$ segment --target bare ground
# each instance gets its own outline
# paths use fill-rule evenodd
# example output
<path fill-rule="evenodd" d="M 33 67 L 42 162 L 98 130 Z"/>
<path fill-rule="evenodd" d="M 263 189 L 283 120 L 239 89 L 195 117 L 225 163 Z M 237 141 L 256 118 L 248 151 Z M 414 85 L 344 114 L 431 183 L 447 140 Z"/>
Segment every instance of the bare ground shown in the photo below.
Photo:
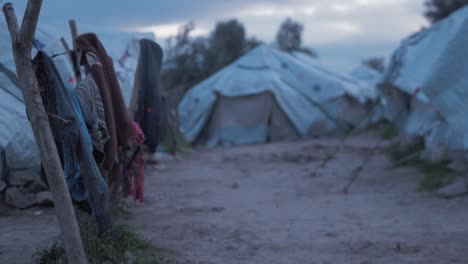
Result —
<path fill-rule="evenodd" d="M 158 247 L 170 249 L 171 255 L 181 263 L 316 263 L 320 264 L 345 263 L 369 264 L 376 263 L 392 264 L 397 263 L 468 263 L 468 197 L 446 200 L 440 199 L 431 194 L 418 192 L 418 184 L 423 175 L 411 168 L 384 170 L 389 163 L 382 147 L 375 153 L 347 195 L 342 192 L 351 175 L 351 171 L 362 163 L 378 140 L 375 135 L 365 134 L 348 140 L 343 150 L 315 177 L 311 174 L 326 154 L 339 144 L 338 140 L 326 139 L 292 143 L 284 143 L 202 151 L 184 155 L 155 167 L 148 167 L 146 185 L 146 202 L 131 209 L 133 217 L 127 222 Z M 32 214 L 39 209 L 34 209 L 0 217 L 0 263 L 27 263 L 35 249 L 49 245 L 58 233 L 53 211 L 47 210 L 38 216 Z"/>

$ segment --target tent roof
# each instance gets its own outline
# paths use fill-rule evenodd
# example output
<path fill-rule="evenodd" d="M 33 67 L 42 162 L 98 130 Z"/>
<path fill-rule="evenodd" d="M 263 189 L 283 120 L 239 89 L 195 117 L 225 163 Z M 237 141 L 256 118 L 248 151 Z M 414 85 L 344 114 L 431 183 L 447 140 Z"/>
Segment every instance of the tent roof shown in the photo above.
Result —
<path fill-rule="evenodd" d="M 436 23 L 431 27 L 411 36 L 403 41 L 400 47 L 394 54 L 390 65 L 384 77 L 385 81 L 392 84 L 402 91 L 428 104 L 448 126 L 451 130 L 464 135 L 464 149 L 468 149 L 468 105 L 466 101 L 468 97 L 468 77 L 466 73 L 468 69 L 468 54 L 466 50 L 468 43 L 468 6 L 456 11 L 449 17 Z"/>
<path fill-rule="evenodd" d="M 468 43 L 468 6 L 455 12 L 447 18 L 438 22 L 431 27 L 423 30 L 403 40 L 400 46 L 393 55 L 390 65 L 384 75 L 384 80 L 392 84 L 407 93 L 412 95 L 418 92 L 424 95 L 418 99 L 424 100 L 428 94 L 432 83 L 445 76 L 447 83 L 453 83 L 454 80 L 460 80 L 461 76 L 468 81 L 468 75 L 464 74 L 458 75 L 457 73 L 466 69 L 466 46 Z"/>
<path fill-rule="evenodd" d="M 351 76 L 361 81 L 366 82 L 375 86 L 376 85 L 382 80 L 383 74 L 365 65 L 361 64 L 352 70 L 350 73 Z"/>
<path fill-rule="evenodd" d="M 227 96 L 243 96 L 256 94 L 268 91 L 273 93 L 279 105 L 287 115 L 300 134 L 305 136 L 313 121 L 319 119 L 328 120 L 316 105 L 328 100 L 347 95 L 355 96 L 359 100 L 363 101 L 369 98 L 361 86 L 349 80 L 330 73 L 320 68 L 306 65 L 291 55 L 265 45 L 261 45 L 189 90 L 179 106 L 179 110 L 181 131 L 189 141 L 194 141 L 197 137 L 207 121 L 213 105 L 216 100 L 215 92 Z"/>

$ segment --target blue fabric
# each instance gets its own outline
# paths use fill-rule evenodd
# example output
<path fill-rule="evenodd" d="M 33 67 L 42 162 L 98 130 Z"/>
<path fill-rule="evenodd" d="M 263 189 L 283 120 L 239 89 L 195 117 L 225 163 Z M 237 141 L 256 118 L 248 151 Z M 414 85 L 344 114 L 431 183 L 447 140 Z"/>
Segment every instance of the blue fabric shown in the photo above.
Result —
<path fill-rule="evenodd" d="M 109 189 L 94 159 L 92 141 L 87 129 L 79 102 L 72 88 L 65 86 L 60 78 L 57 70 L 51 59 L 44 52 L 39 52 L 34 60 L 37 76 L 43 99 L 45 103 L 56 144 L 60 154 L 68 187 L 72 197 L 76 201 L 85 201 L 91 209 L 94 218 L 97 224 L 97 229 L 100 234 L 109 228 L 111 225 L 109 210 Z"/>

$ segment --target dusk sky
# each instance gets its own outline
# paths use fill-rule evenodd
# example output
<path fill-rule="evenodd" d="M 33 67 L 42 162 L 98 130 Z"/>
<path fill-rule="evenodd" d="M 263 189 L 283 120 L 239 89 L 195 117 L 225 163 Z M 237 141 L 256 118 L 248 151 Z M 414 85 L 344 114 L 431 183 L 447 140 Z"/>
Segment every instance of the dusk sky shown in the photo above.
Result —
<path fill-rule="evenodd" d="M 422 15 L 423 9 L 423 0 L 240 0 L 232 1 L 210 0 L 65 0 L 44 0 L 40 23 L 52 25 L 67 25 L 67 20 L 74 17 L 79 25 L 98 25 L 100 30 L 153 31 L 159 41 L 176 33 L 179 26 L 189 21 L 194 21 L 196 25 L 195 35 L 206 35 L 212 30 L 216 22 L 236 17 L 245 25 L 248 35 L 267 42 L 272 42 L 279 25 L 287 16 L 304 24 L 304 44 L 317 50 L 322 62 L 342 71 L 348 71 L 358 64 L 361 58 L 372 56 L 389 56 L 403 38 L 428 24 Z M 26 0 L 12 0 L 18 12 L 23 12 Z"/>

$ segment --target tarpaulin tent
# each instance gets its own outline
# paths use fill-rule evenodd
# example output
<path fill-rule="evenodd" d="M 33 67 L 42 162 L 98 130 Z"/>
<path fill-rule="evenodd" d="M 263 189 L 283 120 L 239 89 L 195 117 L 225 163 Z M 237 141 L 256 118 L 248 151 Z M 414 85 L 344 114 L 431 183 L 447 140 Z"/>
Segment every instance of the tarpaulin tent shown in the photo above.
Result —
<path fill-rule="evenodd" d="M 361 64 L 352 70 L 349 74 L 350 77 L 360 82 L 362 86 L 367 87 L 372 90 L 371 92 L 375 99 L 375 103 L 372 108 L 370 115 L 370 123 L 378 123 L 384 119 L 384 109 L 380 101 L 381 96 L 377 86 L 382 82 L 383 74 L 365 65 Z"/>
<path fill-rule="evenodd" d="M 468 54 L 466 48 L 468 44 L 468 6 L 455 12 L 447 18 L 438 22 L 431 27 L 415 34 L 404 40 L 398 50 L 394 53 L 389 67 L 385 74 L 381 90 L 384 96 L 384 101 L 387 118 L 395 122 L 406 139 L 423 138 L 428 152 L 438 159 L 455 152 L 465 152 L 468 148 L 468 93 Z"/>
<path fill-rule="evenodd" d="M 5 23 L 0 20 L 0 63 L 4 68 L 0 72 L 0 192 L 5 186 L 5 177 L 8 172 L 19 170 L 38 168 L 40 163 L 37 148 L 31 126 L 27 118 L 26 111 L 21 91 L 16 81 L 16 70 L 11 45 L 11 39 Z M 33 53 L 37 52 L 37 48 L 45 50 L 51 55 L 57 55 L 54 60 L 66 85 L 74 86 L 75 82 L 71 68 L 65 55 L 61 55 L 64 51 L 59 42 L 49 34 L 39 28 L 36 32 Z"/>
<path fill-rule="evenodd" d="M 365 82 L 377 92 L 377 86 L 382 80 L 383 74 L 365 65 L 359 65 L 350 72 L 350 76 L 362 82 Z"/>
<path fill-rule="evenodd" d="M 199 142 L 211 146 L 222 144 L 247 144 L 299 138 L 336 131 L 343 123 L 356 125 L 368 115 L 366 105 L 372 98 L 367 87 L 363 87 L 349 79 L 330 72 L 320 67 L 311 67 L 293 56 L 265 45 L 261 45 L 231 64 L 222 69 L 209 78 L 188 91 L 179 106 L 180 130 L 189 142 Z"/>
<path fill-rule="evenodd" d="M 132 32 L 116 32 L 100 30 L 96 33 L 108 52 L 109 56 L 113 59 L 114 66 L 120 85 L 126 106 L 129 107 L 134 83 L 134 78 L 136 71 L 139 54 L 139 41 L 144 38 L 144 39 L 155 40 L 154 33 Z"/>

